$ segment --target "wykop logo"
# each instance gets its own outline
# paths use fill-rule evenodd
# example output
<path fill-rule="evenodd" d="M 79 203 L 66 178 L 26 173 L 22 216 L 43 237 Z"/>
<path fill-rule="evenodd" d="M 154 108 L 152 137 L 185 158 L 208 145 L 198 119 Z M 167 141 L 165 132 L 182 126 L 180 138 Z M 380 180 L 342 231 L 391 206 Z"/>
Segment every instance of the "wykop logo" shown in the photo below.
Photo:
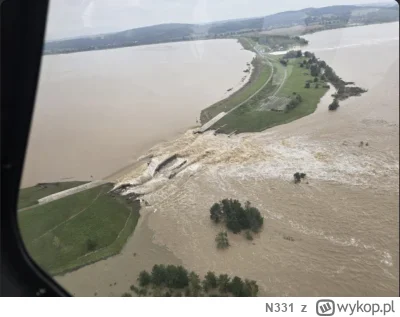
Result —
<path fill-rule="evenodd" d="M 322 300 L 318 300 L 316 304 L 316 313 L 320 316 L 333 316 L 335 312 L 335 302 L 332 300 L 324 299 Z"/>

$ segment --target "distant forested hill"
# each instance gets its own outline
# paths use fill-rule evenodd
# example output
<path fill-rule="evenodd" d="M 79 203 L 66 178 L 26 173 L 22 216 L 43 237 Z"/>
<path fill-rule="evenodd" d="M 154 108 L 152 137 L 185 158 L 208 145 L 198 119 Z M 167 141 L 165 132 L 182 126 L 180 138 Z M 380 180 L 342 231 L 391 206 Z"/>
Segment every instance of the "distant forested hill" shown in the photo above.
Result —
<path fill-rule="evenodd" d="M 55 41 L 45 43 L 44 54 L 55 54 L 131 46 L 201 39 L 224 38 L 230 38 L 251 32 L 256 32 L 300 25 L 317 26 L 321 29 L 326 28 L 344 27 L 348 25 L 367 24 L 399 21 L 399 8 L 396 4 L 388 7 L 376 6 L 364 6 L 344 5 L 319 8 L 308 8 L 296 11 L 288 11 L 257 18 L 242 19 L 204 24 L 164 24 L 132 29 L 120 32 Z"/>

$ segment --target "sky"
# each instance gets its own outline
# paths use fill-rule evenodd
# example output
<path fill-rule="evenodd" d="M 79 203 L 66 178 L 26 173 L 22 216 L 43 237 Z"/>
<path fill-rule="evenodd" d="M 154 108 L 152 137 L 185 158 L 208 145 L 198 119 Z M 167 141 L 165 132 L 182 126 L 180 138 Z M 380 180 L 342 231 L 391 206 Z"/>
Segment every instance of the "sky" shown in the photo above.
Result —
<path fill-rule="evenodd" d="M 302 9 L 308 7 L 321 7 L 333 5 L 352 4 L 386 3 L 391 0 L 302 0 L 183 0 L 50 0 L 46 36 L 47 40 L 57 39 L 113 32 L 134 28 L 164 23 L 202 23 L 232 19 L 263 16 L 284 11 Z"/>

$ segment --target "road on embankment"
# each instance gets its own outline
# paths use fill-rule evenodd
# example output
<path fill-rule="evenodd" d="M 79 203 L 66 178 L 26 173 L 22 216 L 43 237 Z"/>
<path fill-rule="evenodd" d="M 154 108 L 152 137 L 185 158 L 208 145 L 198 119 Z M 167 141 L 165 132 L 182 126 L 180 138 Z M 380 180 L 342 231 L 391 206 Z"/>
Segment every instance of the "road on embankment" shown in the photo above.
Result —
<path fill-rule="evenodd" d="M 38 203 L 34 205 L 19 209 L 18 212 L 25 211 L 27 210 L 32 209 L 40 205 L 43 205 L 62 198 L 90 189 L 100 186 L 107 183 L 107 181 L 100 180 L 96 180 L 85 184 L 58 192 L 42 198 L 38 199 Z"/>
<path fill-rule="evenodd" d="M 245 100 L 241 102 L 237 105 L 225 113 L 221 114 L 219 118 L 219 119 L 214 122 L 211 126 L 206 129 L 200 128 L 200 132 L 204 132 L 214 125 L 228 114 L 234 111 L 246 103 L 262 91 L 270 81 L 272 78 L 274 74 L 274 69 L 273 65 L 267 55 L 263 53 L 258 50 L 253 45 L 253 48 L 257 55 L 264 58 L 268 63 L 271 68 L 271 73 L 269 77 L 263 85 L 255 92 Z M 271 96 L 275 96 L 280 90 L 284 84 L 286 80 L 287 75 L 287 71 L 285 67 L 284 77 L 280 85 L 273 95 Z M 203 126 L 208 124 L 206 122 Z"/>
<path fill-rule="evenodd" d="M 232 112 L 250 100 L 263 90 L 270 81 L 272 78 L 274 74 L 274 69 L 272 64 L 268 58 L 264 55 L 259 52 L 254 48 L 256 52 L 259 56 L 264 57 L 266 61 L 267 61 L 271 68 L 271 73 L 269 77 L 263 85 L 255 92 L 245 100 L 240 103 L 236 106 L 225 113 L 225 115 L 218 120 L 218 121 L 231 112 Z"/>

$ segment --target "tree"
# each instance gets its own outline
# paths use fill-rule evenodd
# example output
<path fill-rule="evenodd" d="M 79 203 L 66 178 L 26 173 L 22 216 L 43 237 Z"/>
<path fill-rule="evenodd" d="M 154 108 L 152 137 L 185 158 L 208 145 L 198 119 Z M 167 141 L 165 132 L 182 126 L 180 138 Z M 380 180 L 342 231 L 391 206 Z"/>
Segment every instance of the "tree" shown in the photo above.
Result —
<path fill-rule="evenodd" d="M 314 77 L 314 81 L 313 79 L 314 82 L 318 82 L 318 77 Z"/>
<path fill-rule="evenodd" d="M 151 283 L 151 275 L 146 271 L 144 270 L 140 272 L 138 279 L 139 285 L 142 287 L 146 286 Z"/>
<path fill-rule="evenodd" d="M 310 88 L 310 83 L 307 82 L 305 85 L 305 88 Z"/>
<path fill-rule="evenodd" d="M 241 297 L 243 293 L 243 288 L 244 284 L 241 278 L 236 276 L 232 279 L 232 280 L 229 285 L 229 290 L 233 295 L 237 297 Z"/>
<path fill-rule="evenodd" d="M 262 225 L 263 220 L 257 208 L 251 207 L 250 202 L 246 202 L 244 208 L 238 200 L 227 199 L 223 199 L 219 204 L 222 208 L 221 214 L 225 215 L 222 219 L 223 219 L 228 230 L 229 230 L 236 234 L 244 230 L 250 229 L 256 232 L 259 230 Z M 217 246 L 221 248 L 229 246 L 226 233 L 219 233 L 216 238 Z M 292 99 L 291 103 L 299 103 L 302 98 L 298 95 Z M 212 207 L 212 210 L 217 210 L 218 207 Z"/>
<path fill-rule="evenodd" d="M 194 296 L 198 296 L 199 293 L 201 289 L 201 282 L 199 277 L 195 272 L 191 272 L 189 275 L 189 286 L 192 291 L 192 292 Z"/>
<path fill-rule="evenodd" d="M 249 219 L 247 213 L 247 208 L 245 209 L 241 208 L 236 212 L 237 216 L 237 220 L 240 226 L 240 229 L 243 230 L 248 229 L 250 228 L 250 224 Z"/>
<path fill-rule="evenodd" d="M 319 67 L 315 64 L 312 64 L 310 67 L 310 72 L 311 76 L 315 77 L 319 75 L 320 71 Z"/>
<path fill-rule="evenodd" d="M 203 287 L 204 291 L 208 292 L 211 289 L 213 289 L 217 287 L 217 278 L 214 272 L 209 271 L 205 276 L 204 280 L 203 281 Z"/>
<path fill-rule="evenodd" d="M 325 68 L 327 65 L 325 61 L 319 61 L 319 65 L 321 68 Z"/>
<path fill-rule="evenodd" d="M 226 274 L 220 274 L 218 278 L 218 287 L 219 291 L 223 294 L 228 292 L 229 291 L 230 277 Z"/>
<path fill-rule="evenodd" d="M 247 211 L 247 214 L 249 221 L 251 231 L 255 232 L 255 233 L 259 232 L 259 231 L 263 225 L 263 218 L 260 213 L 258 209 L 254 207 L 250 207 Z"/>
<path fill-rule="evenodd" d="M 167 274 L 165 265 L 161 265 L 163 264 L 159 265 L 154 265 L 151 274 L 151 280 L 154 285 L 159 286 L 165 283 L 167 279 Z"/>
<path fill-rule="evenodd" d="M 249 296 L 254 297 L 256 297 L 258 293 L 259 289 L 258 285 L 257 285 L 256 281 L 252 280 L 247 280 L 246 278 L 245 282 L 245 286 L 246 285 L 249 292 Z"/>
<path fill-rule="evenodd" d="M 303 51 L 299 50 L 296 52 L 296 56 L 297 58 L 302 57 L 302 52 Z"/>
<path fill-rule="evenodd" d="M 294 177 L 294 181 L 295 183 L 299 183 L 301 181 L 301 177 L 299 172 L 297 172 L 293 175 Z"/>
<path fill-rule="evenodd" d="M 221 249 L 225 249 L 229 247 L 229 243 L 227 235 L 227 232 L 219 232 L 216 237 L 215 240 L 217 244 L 217 248 Z"/>
<path fill-rule="evenodd" d="M 189 283 L 189 279 L 187 270 L 181 266 L 168 265 L 166 268 L 166 280 L 165 282 L 167 287 L 174 288 L 182 288 L 186 287 Z"/>
<path fill-rule="evenodd" d="M 221 201 L 223 213 L 226 215 L 226 224 L 227 228 L 233 232 L 235 234 L 240 232 L 241 230 L 241 226 L 239 222 L 238 215 L 238 214 L 242 208 L 241 203 L 237 200 L 227 199 L 225 199 Z"/>
<path fill-rule="evenodd" d="M 235 214 L 233 214 L 227 219 L 226 224 L 227 228 L 235 234 L 239 233 L 241 230 L 241 226 Z"/>
<path fill-rule="evenodd" d="M 189 282 L 188 271 L 182 266 L 178 266 L 177 269 L 177 275 L 176 288 L 182 288 L 188 286 Z"/>
<path fill-rule="evenodd" d="M 334 99 L 332 103 L 329 105 L 328 109 L 332 111 L 336 110 L 339 106 L 339 104 L 337 100 L 338 99 Z"/>
<path fill-rule="evenodd" d="M 173 265 L 168 265 L 166 268 L 166 272 L 165 283 L 167 287 L 171 288 L 175 288 L 175 286 L 177 279 L 177 268 Z"/>
<path fill-rule="evenodd" d="M 213 221 L 217 223 L 221 220 L 222 216 L 221 204 L 216 203 L 215 204 L 214 203 L 210 209 L 210 217 Z"/>

